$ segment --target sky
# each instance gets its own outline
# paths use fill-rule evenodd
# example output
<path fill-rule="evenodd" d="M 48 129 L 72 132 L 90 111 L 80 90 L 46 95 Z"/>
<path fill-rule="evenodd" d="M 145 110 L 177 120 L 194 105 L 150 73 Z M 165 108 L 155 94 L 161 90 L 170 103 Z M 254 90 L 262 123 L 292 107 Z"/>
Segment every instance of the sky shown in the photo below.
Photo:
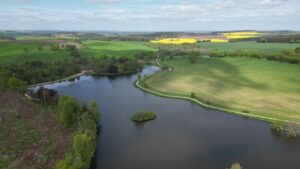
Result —
<path fill-rule="evenodd" d="M 0 30 L 89 30 L 112 31 L 212 31 L 235 30 L 300 30 L 300 0 L 0 0 Z"/>

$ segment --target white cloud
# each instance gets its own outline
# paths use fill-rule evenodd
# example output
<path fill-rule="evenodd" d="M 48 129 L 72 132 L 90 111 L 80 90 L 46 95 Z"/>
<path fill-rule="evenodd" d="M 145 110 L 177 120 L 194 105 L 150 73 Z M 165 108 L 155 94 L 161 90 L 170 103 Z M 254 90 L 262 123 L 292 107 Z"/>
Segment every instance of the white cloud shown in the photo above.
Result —
<path fill-rule="evenodd" d="M 125 2 L 122 0 L 83 0 L 91 2 L 112 3 L 109 7 L 102 8 L 98 10 L 94 9 L 59 9 L 12 7 L 10 8 L 0 6 L 0 29 L 1 27 L 1 21 L 5 21 L 7 24 L 10 21 L 19 22 L 25 24 L 29 22 L 38 22 L 54 24 L 67 24 L 72 22 L 100 25 L 103 23 L 118 23 L 116 24 L 127 23 L 124 25 L 132 25 L 138 23 L 145 23 L 147 22 L 156 25 L 162 24 L 169 25 L 172 23 L 179 25 L 185 23 L 188 28 L 189 24 L 213 23 L 228 22 L 234 21 L 237 22 L 250 20 L 258 22 L 264 20 L 273 20 L 289 21 L 289 18 L 295 18 L 300 17 L 300 11 L 298 7 L 300 4 L 299 0 L 230 0 L 206 1 L 202 3 L 197 3 L 186 0 L 183 0 L 178 3 L 166 5 L 159 5 L 159 3 L 150 7 L 145 7 L 141 0 L 135 0 L 133 1 L 140 2 L 140 4 L 134 4 L 138 7 L 127 7 L 120 5 L 114 5 L 114 2 Z M 133 0 L 125 0 L 128 2 Z"/>

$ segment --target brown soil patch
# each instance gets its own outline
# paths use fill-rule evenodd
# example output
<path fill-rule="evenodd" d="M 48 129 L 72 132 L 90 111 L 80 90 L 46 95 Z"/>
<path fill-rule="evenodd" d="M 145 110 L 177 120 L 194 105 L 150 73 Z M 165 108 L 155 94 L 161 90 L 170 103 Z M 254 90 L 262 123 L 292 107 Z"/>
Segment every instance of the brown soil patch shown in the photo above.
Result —
<path fill-rule="evenodd" d="M 11 162 L 6 168 L 21 169 L 29 168 L 32 169 L 38 168 L 45 169 L 50 169 L 55 168 L 57 161 L 63 159 L 71 144 L 72 136 L 72 129 L 67 129 L 60 125 L 54 112 L 47 111 L 40 105 L 34 103 L 17 93 L 8 92 L 0 93 L 0 132 L 4 127 L 7 131 L 1 131 L 7 133 L 9 137 L 0 137 L 0 143 L 0 155 L 7 153 L 1 151 L 5 150 L 5 146 L 16 147 L 21 147 L 20 142 L 25 141 L 24 144 L 29 145 L 21 151 L 16 150 L 12 150 L 15 154 Z M 37 139 L 26 138 L 27 134 L 20 136 L 20 134 L 16 134 L 16 132 L 21 130 L 18 123 L 9 123 L 9 126 L 1 126 L 1 119 L 3 120 L 10 115 L 14 114 L 18 117 L 16 121 L 21 121 L 32 130 L 37 137 Z"/>

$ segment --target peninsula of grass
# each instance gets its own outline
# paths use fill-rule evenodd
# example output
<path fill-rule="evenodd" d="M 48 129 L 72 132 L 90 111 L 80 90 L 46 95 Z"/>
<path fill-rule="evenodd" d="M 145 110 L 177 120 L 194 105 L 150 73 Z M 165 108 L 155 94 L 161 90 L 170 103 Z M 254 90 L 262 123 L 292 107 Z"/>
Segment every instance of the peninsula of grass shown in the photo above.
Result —
<path fill-rule="evenodd" d="M 173 67 L 172 71 L 165 71 L 141 80 L 139 84 L 148 89 L 166 97 L 179 98 L 189 98 L 189 100 L 197 100 L 213 108 L 219 108 L 219 110 L 226 110 L 251 117 L 255 117 L 267 120 L 279 120 L 300 123 L 300 75 L 300 69 L 299 65 L 254 59 L 244 58 L 218 58 L 198 59 L 195 64 L 191 64 L 186 58 L 180 57 L 176 57 L 173 59 L 166 59 L 162 63 Z M 194 93 L 194 98 L 191 98 L 191 93 Z"/>
<path fill-rule="evenodd" d="M 137 122 L 139 123 L 148 121 L 153 120 L 156 118 L 156 113 L 152 112 L 138 112 L 134 114 L 133 115 L 131 119 L 132 121 Z"/>

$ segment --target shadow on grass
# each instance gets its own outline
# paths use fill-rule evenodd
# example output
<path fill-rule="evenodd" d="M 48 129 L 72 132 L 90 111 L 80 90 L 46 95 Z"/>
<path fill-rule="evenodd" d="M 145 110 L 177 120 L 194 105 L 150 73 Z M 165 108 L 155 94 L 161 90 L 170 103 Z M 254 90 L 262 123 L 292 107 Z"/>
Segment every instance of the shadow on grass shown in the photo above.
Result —
<path fill-rule="evenodd" d="M 230 63 L 223 59 L 216 58 L 212 58 L 210 59 L 199 59 L 196 67 L 190 69 L 199 69 L 197 70 L 193 70 L 193 72 L 199 72 L 200 77 L 199 75 L 198 77 L 193 79 L 193 82 L 200 83 L 202 79 L 207 79 L 206 83 L 210 86 L 214 86 L 214 91 L 212 92 L 221 92 L 228 89 L 233 90 L 238 88 L 245 87 L 254 89 L 267 90 L 268 86 L 265 84 L 253 81 L 245 76 L 241 72 L 239 68 L 235 65 Z M 259 74 L 256 76 L 260 76 Z"/>

